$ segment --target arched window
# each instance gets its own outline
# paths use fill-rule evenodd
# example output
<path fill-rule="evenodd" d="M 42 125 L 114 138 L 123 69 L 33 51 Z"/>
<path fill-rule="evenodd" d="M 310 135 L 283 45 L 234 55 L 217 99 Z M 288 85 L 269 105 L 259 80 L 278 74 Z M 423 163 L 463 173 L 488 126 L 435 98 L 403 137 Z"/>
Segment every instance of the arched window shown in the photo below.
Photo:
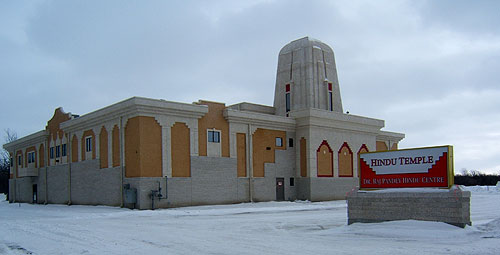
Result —
<path fill-rule="evenodd" d="M 317 152 L 317 176 L 320 177 L 333 177 L 333 152 L 328 143 L 326 140 L 323 140 L 320 146 L 318 147 Z"/>
<path fill-rule="evenodd" d="M 353 155 L 352 151 L 348 145 L 346 141 L 340 148 L 338 152 L 339 177 L 353 177 Z"/>

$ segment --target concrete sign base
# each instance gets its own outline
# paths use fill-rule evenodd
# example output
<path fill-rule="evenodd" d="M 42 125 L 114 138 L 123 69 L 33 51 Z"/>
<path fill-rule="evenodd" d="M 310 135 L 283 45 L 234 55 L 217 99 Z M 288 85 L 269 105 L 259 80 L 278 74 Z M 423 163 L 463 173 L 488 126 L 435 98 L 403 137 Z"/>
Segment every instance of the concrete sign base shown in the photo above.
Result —
<path fill-rule="evenodd" d="M 449 189 L 397 189 L 366 191 L 354 190 L 347 195 L 348 211 L 348 224 L 357 223 L 370 223 L 399 220 L 411 220 L 434 221 L 443 222 L 463 228 L 467 225 L 471 225 L 470 216 L 470 191 L 463 191 L 457 185 Z"/>

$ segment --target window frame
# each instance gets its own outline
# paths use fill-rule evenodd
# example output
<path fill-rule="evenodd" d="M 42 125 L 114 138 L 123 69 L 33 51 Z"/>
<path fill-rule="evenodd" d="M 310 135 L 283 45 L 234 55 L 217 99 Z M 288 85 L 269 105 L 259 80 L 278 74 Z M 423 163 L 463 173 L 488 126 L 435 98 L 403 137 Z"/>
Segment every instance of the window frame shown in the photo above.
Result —
<path fill-rule="evenodd" d="M 92 136 L 88 136 L 86 137 L 85 138 L 85 152 L 92 152 Z"/>
<path fill-rule="evenodd" d="M 207 142 L 212 143 L 220 143 L 221 141 L 221 131 L 219 130 L 212 129 L 208 129 L 207 132 Z M 218 135 L 215 135 L 216 134 Z"/>
<path fill-rule="evenodd" d="M 333 111 L 333 94 L 330 90 L 329 92 L 329 110 L 332 111 Z"/>
<path fill-rule="evenodd" d="M 291 110 L 291 86 L 290 84 L 286 84 L 285 87 L 285 109 L 286 113 L 290 112 Z"/>
<path fill-rule="evenodd" d="M 276 137 L 275 140 L 275 146 L 277 147 L 281 147 L 279 148 L 283 147 L 283 138 L 281 137 Z"/>
<path fill-rule="evenodd" d="M 61 147 L 62 146 L 58 145 L 54 147 L 56 148 L 55 151 L 55 157 L 57 158 L 61 157 Z"/>
<path fill-rule="evenodd" d="M 31 151 L 27 153 L 28 155 L 27 154 L 28 158 L 28 164 L 35 163 L 35 152 L 33 151 Z"/>
<path fill-rule="evenodd" d="M 62 144 L 61 147 L 61 156 L 63 157 L 67 156 L 67 144 Z"/>
<path fill-rule="evenodd" d="M 333 100 L 332 83 L 328 83 L 328 90 L 329 110 L 332 111 L 333 111 Z"/>
<path fill-rule="evenodd" d="M 288 91 L 285 95 L 285 106 L 287 114 L 289 111 L 290 113 L 291 107 L 291 97 L 289 92 Z"/>

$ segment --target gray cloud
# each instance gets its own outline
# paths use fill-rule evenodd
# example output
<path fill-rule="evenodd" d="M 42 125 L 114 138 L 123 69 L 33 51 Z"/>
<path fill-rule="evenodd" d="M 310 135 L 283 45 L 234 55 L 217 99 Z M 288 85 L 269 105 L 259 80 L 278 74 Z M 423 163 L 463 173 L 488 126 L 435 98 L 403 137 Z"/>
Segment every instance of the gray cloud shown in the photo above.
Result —
<path fill-rule="evenodd" d="M 290 41 L 308 35 L 328 43 L 335 51 L 344 108 L 354 114 L 385 119 L 387 129 L 407 133 L 402 147 L 455 144 L 457 171 L 462 167 L 493 171 L 500 170 L 500 163 L 495 158 L 500 152 L 494 145 L 500 141 L 498 117 L 500 89 L 500 58 L 499 4 L 495 1 L 219 1 L 41 1 L 31 2 L 2 2 L 0 10 L 0 78 L 3 94 L 8 96 L 0 104 L 7 111 L 0 115 L 1 128 L 12 128 L 23 136 L 43 128 L 57 106 L 63 106 L 65 110 L 83 114 L 135 95 L 185 102 L 207 99 L 231 104 L 243 101 L 272 105 L 277 59 L 280 48 Z"/>

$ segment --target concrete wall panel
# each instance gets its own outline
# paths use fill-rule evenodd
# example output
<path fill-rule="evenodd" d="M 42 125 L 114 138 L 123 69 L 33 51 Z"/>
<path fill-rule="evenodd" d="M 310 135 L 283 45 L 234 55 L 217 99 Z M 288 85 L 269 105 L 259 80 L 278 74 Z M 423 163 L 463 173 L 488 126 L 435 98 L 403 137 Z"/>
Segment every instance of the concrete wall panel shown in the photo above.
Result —
<path fill-rule="evenodd" d="M 71 171 L 71 202 L 74 204 L 103 205 L 119 206 L 121 202 L 121 188 L 120 173 L 121 167 L 113 168 L 100 169 L 100 160 L 87 160 L 76 164 L 72 164 Z"/>
<path fill-rule="evenodd" d="M 330 200 L 345 199 L 347 193 L 351 191 L 357 187 L 359 182 L 358 178 L 342 177 L 344 178 L 310 178 L 310 191 L 311 189 L 310 200 L 313 201 L 321 201 Z"/>
<path fill-rule="evenodd" d="M 69 200 L 69 188 L 68 184 L 69 180 L 69 176 L 68 165 L 60 165 L 48 167 L 47 170 L 48 202 L 56 204 L 67 204 Z M 75 163 L 74 166 L 79 163 Z"/>

